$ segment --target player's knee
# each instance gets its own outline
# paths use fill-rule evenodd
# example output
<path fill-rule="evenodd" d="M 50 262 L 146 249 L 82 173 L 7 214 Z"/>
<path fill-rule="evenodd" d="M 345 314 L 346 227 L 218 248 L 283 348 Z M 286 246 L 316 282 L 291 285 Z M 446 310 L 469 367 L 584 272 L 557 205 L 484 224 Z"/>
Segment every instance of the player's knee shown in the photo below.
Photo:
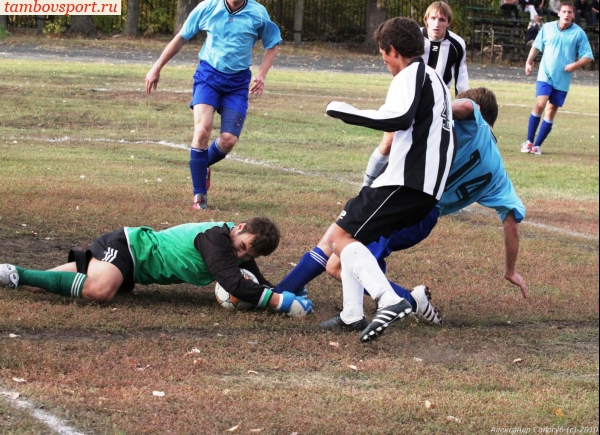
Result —
<path fill-rule="evenodd" d="M 330 276 L 339 281 L 341 281 L 341 266 L 339 262 L 331 263 L 333 262 L 328 262 L 326 266 L 326 271 Z"/>
<path fill-rule="evenodd" d="M 107 303 L 111 301 L 114 297 L 117 292 L 118 288 L 107 284 L 101 280 L 95 279 L 88 276 L 84 284 L 84 287 L 82 293 L 83 298 L 100 303 Z"/>
<path fill-rule="evenodd" d="M 233 149 L 236 144 L 238 140 L 238 137 L 230 133 L 223 132 L 220 136 L 219 141 L 219 147 L 224 153 L 228 153 Z"/>

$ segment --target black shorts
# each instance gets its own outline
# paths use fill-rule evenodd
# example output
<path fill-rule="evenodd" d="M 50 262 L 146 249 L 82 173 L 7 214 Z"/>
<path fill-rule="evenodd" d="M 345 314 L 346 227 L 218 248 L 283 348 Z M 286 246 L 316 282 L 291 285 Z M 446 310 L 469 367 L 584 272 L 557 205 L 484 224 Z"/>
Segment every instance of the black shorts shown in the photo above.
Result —
<path fill-rule="evenodd" d="M 123 282 L 117 293 L 130 292 L 133 290 L 135 285 L 134 274 L 134 262 L 129 250 L 127 239 L 123 228 L 100 236 L 90 247 L 86 253 L 86 257 L 95 259 L 113 264 L 119 269 L 123 276 Z"/>
<path fill-rule="evenodd" d="M 363 187 L 357 196 L 349 200 L 335 223 L 350 234 L 358 241 L 366 245 L 377 240 L 382 236 L 388 238 L 393 231 L 415 225 L 425 218 L 438 202 L 434 197 L 421 191 L 402 186 L 384 186 L 379 188 Z"/>

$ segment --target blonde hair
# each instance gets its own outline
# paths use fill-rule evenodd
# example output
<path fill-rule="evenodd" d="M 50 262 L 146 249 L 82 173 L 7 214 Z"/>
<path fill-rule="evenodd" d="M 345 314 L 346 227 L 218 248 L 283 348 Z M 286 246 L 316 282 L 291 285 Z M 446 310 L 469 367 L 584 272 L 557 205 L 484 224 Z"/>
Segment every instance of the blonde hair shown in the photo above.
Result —
<path fill-rule="evenodd" d="M 438 12 L 444 16 L 447 20 L 449 26 L 452 22 L 453 14 L 450 6 L 445 3 L 440 1 L 436 1 L 429 6 L 426 11 L 423 18 L 426 28 L 427 26 L 427 21 L 430 15 L 435 14 L 433 13 Z"/>

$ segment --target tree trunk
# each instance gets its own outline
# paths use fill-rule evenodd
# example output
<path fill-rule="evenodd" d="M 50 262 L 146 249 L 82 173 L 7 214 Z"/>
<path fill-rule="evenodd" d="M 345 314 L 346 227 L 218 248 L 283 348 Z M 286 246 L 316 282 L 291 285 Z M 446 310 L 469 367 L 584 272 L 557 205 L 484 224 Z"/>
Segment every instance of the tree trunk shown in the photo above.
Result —
<path fill-rule="evenodd" d="M 368 50 L 376 52 L 378 51 L 378 46 L 373 37 L 374 32 L 379 26 L 387 20 L 387 8 L 384 4 L 384 0 L 367 0 L 366 21 L 366 31 L 365 40 L 363 46 Z"/>
<path fill-rule="evenodd" d="M 36 15 L 36 24 L 37 32 L 40 34 L 42 34 L 45 27 L 46 21 L 46 16 L 44 15 Z"/>
<path fill-rule="evenodd" d="M 176 19 L 174 29 L 174 35 L 178 34 L 182 27 L 186 19 L 192 10 L 198 5 L 199 1 L 197 0 L 178 0 Z"/>
<path fill-rule="evenodd" d="M 80 35 L 84 37 L 95 37 L 97 34 L 93 20 L 91 15 L 71 15 L 71 25 L 68 31 L 68 34 L 75 34 Z"/>
<path fill-rule="evenodd" d="M 127 11 L 126 20 L 124 28 L 124 33 L 126 36 L 130 36 L 134 37 L 138 35 L 138 31 L 140 11 L 140 0 L 127 0 Z"/>
<path fill-rule="evenodd" d="M 5 30 L 7 29 L 8 23 L 8 16 L 6 15 L 0 15 L 0 27 L 1 27 Z"/>
<path fill-rule="evenodd" d="M 294 39 L 294 43 L 299 44 L 302 40 L 303 17 L 304 7 L 304 0 L 295 0 L 294 21 L 293 35 Z"/>

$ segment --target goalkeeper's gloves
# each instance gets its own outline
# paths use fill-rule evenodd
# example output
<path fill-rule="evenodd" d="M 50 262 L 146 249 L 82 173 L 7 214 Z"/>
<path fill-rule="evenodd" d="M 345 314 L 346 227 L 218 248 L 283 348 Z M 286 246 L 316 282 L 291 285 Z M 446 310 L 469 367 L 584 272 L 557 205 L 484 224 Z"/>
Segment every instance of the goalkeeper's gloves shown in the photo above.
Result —
<path fill-rule="evenodd" d="M 285 313 L 291 317 L 303 317 L 308 315 L 314 312 L 313 306 L 311 301 L 305 297 L 297 296 L 293 293 L 284 291 L 284 292 L 280 294 L 280 299 L 277 311 Z"/>

